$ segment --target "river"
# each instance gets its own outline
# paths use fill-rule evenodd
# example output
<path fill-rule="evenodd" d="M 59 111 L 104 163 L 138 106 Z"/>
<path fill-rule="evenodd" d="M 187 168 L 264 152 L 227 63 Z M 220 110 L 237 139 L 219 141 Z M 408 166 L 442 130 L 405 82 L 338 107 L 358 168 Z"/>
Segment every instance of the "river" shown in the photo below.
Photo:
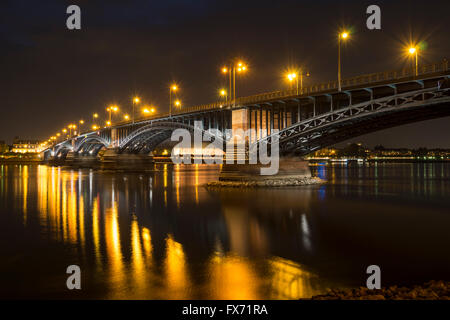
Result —
<path fill-rule="evenodd" d="M 393 284 L 414 284 L 433 279 L 450 280 L 450 163 L 375 163 L 358 165 L 320 165 L 312 168 L 315 175 L 327 180 L 326 184 L 320 185 L 271 189 L 207 189 L 202 185 L 218 178 L 219 166 L 175 166 L 159 163 L 151 171 L 140 173 L 110 172 L 38 165 L 0 164 L 0 298 L 116 299 L 297 299 L 323 293 L 329 288 L 343 288 L 364 286 L 367 278 L 366 267 L 374 264 L 380 266 L 382 287 Z M 67 290 L 68 265 L 79 265 L 82 276 L 82 290 Z"/>

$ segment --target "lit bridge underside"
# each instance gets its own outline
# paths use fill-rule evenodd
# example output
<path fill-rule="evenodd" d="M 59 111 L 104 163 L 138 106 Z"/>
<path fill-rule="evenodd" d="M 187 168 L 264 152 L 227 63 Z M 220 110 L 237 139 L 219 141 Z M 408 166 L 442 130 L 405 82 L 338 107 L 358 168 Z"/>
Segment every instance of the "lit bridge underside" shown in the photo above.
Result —
<path fill-rule="evenodd" d="M 180 128 L 194 131 L 194 121 L 202 121 L 203 130 L 217 129 L 223 132 L 226 129 L 251 129 L 255 130 L 249 137 L 249 148 L 256 148 L 259 142 L 270 144 L 274 141 L 274 130 L 279 130 L 280 154 L 295 154 L 303 156 L 316 150 L 357 136 L 392 127 L 419 121 L 441 117 L 450 116 L 450 71 L 447 59 L 440 63 L 419 67 L 419 74 L 414 76 L 414 69 L 406 69 L 399 71 L 378 73 L 356 77 L 342 81 L 342 92 L 337 91 L 338 85 L 336 81 L 309 87 L 300 92 L 296 90 L 279 91 L 241 98 L 230 104 L 216 103 L 188 108 L 173 113 L 171 117 L 167 114 L 163 114 L 138 120 L 134 123 L 124 122 L 93 132 L 87 132 L 59 143 L 44 151 L 46 160 L 52 157 L 65 158 L 70 151 L 79 156 L 96 156 L 101 149 L 114 148 L 118 153 L 147 154 L 169 138 L 174 130 Z"/>

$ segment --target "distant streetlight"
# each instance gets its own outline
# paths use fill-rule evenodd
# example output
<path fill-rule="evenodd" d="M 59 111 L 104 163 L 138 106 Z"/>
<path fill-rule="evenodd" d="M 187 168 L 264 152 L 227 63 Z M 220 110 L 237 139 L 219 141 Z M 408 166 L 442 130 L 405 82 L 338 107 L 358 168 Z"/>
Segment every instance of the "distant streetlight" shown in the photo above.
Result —
<path fill-rule="evenodd" d="M 99 115 L 97 113 L 93 113 L 92 118 L 92 123 L 95 123 L 97 118 L 98 118 Z"/>
<path fill-rule="evenodd" d="M 170 86 L 169 93 L 169 115 L 171 118 L 172 114 L 172 92 L 176 92 L 178 90 L 178 86 L 175 84 L 174 84 Z"/>
<path fill-rule="evenodd" d="M 125 114 L 124 116 L 124 120 L 126 120 L 126 121 L 130 119 L 128 118 L 130 118 L 128 114 Z"/>
<path fill-rule="evenodd" d="M 112 112 L 117 112 L 119 110 L 118 106 L 114 105 L 111 105 L 105 109 L 109 112 L 109 122 L 112 123 Z"/>
<path fill-rule="evenodd" d="M 81 134 L 83 125 L 84 124 L 84 120 L 79 120 L 80 128 L 80 130 L 79 130 Z"/>
<path fill-rule="evenodd" d="M 228 102 L 228 95 L 226 90 L 225 89 L 221 89 L 219 93 L 221 97 L 225 99 L 225 104 L 229 103 Z"/>
<path fill-rule="evenodd" d="M 418 48 L 416 47 L 410 47 L 408 50 L 408 51 L 411 56 L 415 56 L 415 76 L 418 76 Z"/>
<path fill-rule="evenodd" d="M 132 101 L 133 102 L 132 115 L 132 122 L 133 126 L 135 122 L 135 105 L 139 104 L 140 102 L 140 98 L 136 96 L 135 96 Z"/>
<path fill-rule="evenodd" d="M 341 87 L 341 41 L 344 41 L 348 39 L 349 37 L 349 33 L 346 31 L 344 31 L 340 33 L 338 37 L 338 91 L 340 92 L 342 88 Z"/>
<path fill-rule="evenodd" d="M 176 100 L 174 103 L 175 106 L 177 107 L 181 107 L 181 101 L 180 100 Z"/>
<path fill-rule="evenodd" d="M 96 129 L 100 128 L 96 125 L 92 125 L 92 129 L 94 130 L 98 130 Z"/>

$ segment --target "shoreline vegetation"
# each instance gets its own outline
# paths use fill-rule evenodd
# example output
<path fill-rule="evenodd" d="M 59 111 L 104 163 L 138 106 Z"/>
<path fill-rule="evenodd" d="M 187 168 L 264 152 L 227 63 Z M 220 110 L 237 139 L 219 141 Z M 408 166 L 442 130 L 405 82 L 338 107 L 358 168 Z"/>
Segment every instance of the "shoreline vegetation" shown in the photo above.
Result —
<path fill-rule="evenodd" d="M 365 287 L 341 290 L 342 289 L 329 289 L 326 294 L 318 295 L 314 296 L 310 299 L 301 299 L 304 300 L 450 300 L 450 281 L 433 280 L 420 285 L 408 286 L 404 287 L 392 286 L 380 289 L 375 289 L 371 290 Z"/>

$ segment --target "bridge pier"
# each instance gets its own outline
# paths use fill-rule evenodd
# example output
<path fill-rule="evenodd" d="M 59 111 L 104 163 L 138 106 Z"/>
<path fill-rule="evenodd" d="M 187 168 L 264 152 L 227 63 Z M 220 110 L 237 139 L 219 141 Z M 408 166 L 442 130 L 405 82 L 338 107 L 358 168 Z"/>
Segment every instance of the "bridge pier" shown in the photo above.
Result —
<path fill-rule="evenodd" d="M 117 170 L 132 171 L 136 170 L 138 171 L 148 169 L 152 169 L 154 164 L 153 157 L 148 154 L 133 154 L 119 153 L 118 148 L 110 147 L 100 156 L 100 165 L 101 169 L 108 170 Z"/>
<path fill-rule="evenodd" d="M 261 175 L 261 168 L 268 167 L 268 165 L 254 164 L 223 164 L 219 177 L 219 182 L 214 182 L 209 185 L 212 186 L 288 186 L 314 184 L 323 182 L 322 180 L 312 177 L 311 171 L 309 167 L 309 162 L 302 159 L 290 157 L 284 157 L 279 160 L 278 174 L 270 175 Z"/>
<path fill-rule="evenodd" d="M 96 155 L 80 155 L 73 151 L 69 151 L 67 155 L 65 160 L 65 164 L 70 166 L 83 168 L 85 167 L 89 168 L 98 166 L 98 159 Z"/>

